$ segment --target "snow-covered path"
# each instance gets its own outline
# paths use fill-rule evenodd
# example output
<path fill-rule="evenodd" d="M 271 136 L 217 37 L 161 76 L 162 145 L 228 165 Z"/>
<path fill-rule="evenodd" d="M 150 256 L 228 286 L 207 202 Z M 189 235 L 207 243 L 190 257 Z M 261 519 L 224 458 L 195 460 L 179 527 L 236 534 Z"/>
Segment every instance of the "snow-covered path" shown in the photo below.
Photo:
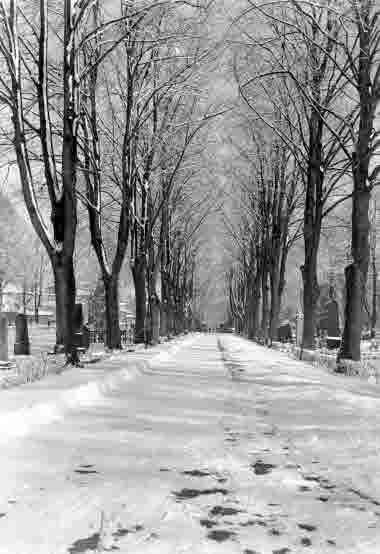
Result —
<path fill-rule="evenodd" d="M 112 551 L 131 554 L 236 554 L 281 554 L 303 552 L 379 553 L 380 549 L 380 391 L 374 386 L 352 379 L 331 376 L 306 364 L 288 359 L 281 353 L 269 351 L 236 337 L 204 335 L 184 342 L 183 346 L 155 357 L 151 367 L 135 379 L 119 383 L 103 395 L 66 412 L 64 418 L 1 445 L 0 506 L 0 554 L 72 554 Z"/>

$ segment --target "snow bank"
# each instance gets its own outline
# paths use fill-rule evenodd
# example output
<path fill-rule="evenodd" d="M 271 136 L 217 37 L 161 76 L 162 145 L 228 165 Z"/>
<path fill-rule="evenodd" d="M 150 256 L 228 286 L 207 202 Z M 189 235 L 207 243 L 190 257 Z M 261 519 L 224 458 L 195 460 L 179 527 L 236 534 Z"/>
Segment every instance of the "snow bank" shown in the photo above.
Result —
<path fill-rule="evenodd" d="M 70 388 L 62 392 L 50 402 L 37 402 L 24 408 L 7 413 L 0 416 L 0 442 L 10 438 L 23 436 L 29 432 L 35 427 L 61 420 L 68 410 L 83 407 L 89 407 L 104 401 L 107 393 L 113 391 L 124 382 L 133 379 L 141 370 L 142 362 L 134 362 L 128 369 L 124 369 L 117 371 L 102 379 L 91 381 L 75 387 Z"/>
<path fill-rule="evenodd" d="M 106 401 L 107 394 L 118 388 L 127 381 L 133 379 L 142 373 L 152 363 L 164 363 L 169 361 L 181 348 L 190 344 L 197 338 L 193 334 L 167 345 L 166 349 L 155 354 L 148 359 L 132 360 L 120 360 L 120 364 L 128 365 L 122 369 L 111 372 L 107 375 L 61 391 L 54 397 L 56 390 L 52 390 L 52 400 L 47 402 L 42 401 L 31 404 L 28 395 L 33 394 L 25 389 L 25 402 L 26 406 L 0 415 L 0 443 L 8 440 L 13 437 L 20 437 L 29 433 L 34 427 L 55 422 L 64 418 L 66 412 L 73 409 L 84 407 L 90 407 Z"/>

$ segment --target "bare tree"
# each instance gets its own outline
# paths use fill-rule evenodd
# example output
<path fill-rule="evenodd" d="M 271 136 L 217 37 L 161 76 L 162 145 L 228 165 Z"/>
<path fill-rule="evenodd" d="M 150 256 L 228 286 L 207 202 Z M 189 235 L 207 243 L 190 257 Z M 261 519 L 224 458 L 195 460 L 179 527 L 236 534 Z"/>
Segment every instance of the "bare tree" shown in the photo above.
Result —
<path fill-rule="evenodd" d="M 80 107 L 80 86 L 88 68 L 83 66 L 80 52 L 94 31 L 86 32 L 86 19 L 92 3 L 64 0 L 62 21 L 63 37 L 49 25 L 53 12 L 49 12 L 47 0 L 40 0 L 35 24 L 25 16 L 22 3 L 0 1 L 0 50 L 4 71 L 1 80 L 0 100 L 7 106 L 12 118 L 13 140 L 25 204 L 35 231 L 45 247 L 53 267 L 56 295 L 57 345 L 63 344 L 68 362 L 77 363 L 78 357 L 73 334 L 74 323 L 73 319 L 76 288 L 73 262 L 77 225 L 78 136 Z M 61 64 L 51 59 L 51 52 L 60 53 L 62 57 Z M 104 25 L 103 31 L 107 30 L 111 24 L 111 20 Z M 50 223 L 46 217 L 46 211 L 50 211 Z M 54 18 L 61 16 L 54 10 Z M 47 190 L 47 196 L 40 192 Z"/>
<path fill-rule="evenodd" d="M 63 343 L 68 360 L 74 362 L 78 361 L 74 345 L 72 317 L 75 300 L 75 280 L 73 266 L 73 255 L 75 243 L 76 221 L 76 195 L 75 191 L 77 150 L 76 141 L 78 109 L 77 98 L 78 87 L 75 50 L 77 46 L 77 25 L 83 15 L 83 9 L 74 15 L 72 2 L 64 1 L 63 72 L 62 155 L 60 167 L 56 166 L 58 154 L 54 146 L 48 84 L 48 11 L 47 0 L 41 0 L 39 7 L 39 32 L 34 30 L 33 35 L 37 43 L 38 53 L 32 50 L 20 31 L 20 20 L 22 13 L 16 0 L 11 0 L 7 9 L 5 2 L 0 3 L 0 12 L 2 31 L 0 38 L 0 47 L 7 73 L 2 80 L 2 99 L 8 106 L 11 112 L 14 134 L 14 142 L 25 203 L 34 228 L 45 247 L 51 260 L 54 272 L 56 292 L 57 330 L 57 344 Z M 35 132 L 36 138 L 39 142 L 50 203 L 53 235 L 45 222 L 39 206 L 35 188 L 36 184 L 33 176 L 30 143 L 30 126 Z M 38 96 L 38 128 L 29 122 L 28 113 L 31 109 L 27 99 L 28 92 L 25 82 L 25 69 L 32 74 L 32 80 Z M 29 55 L 34 63 L 37 76 L 30 67 Z"/>
<path fill-rule="evenodd" d="M 350 192 L 335 196 L 342 184 L 342 177 L 348 173 L 347 147 L 351 140 L 351 127 L 357 114 L 357 104 L 348 100 L 350 84 L 345 75 L 350 63 L 347 58 L 341 59 L 338 38 L 344 31 L 344 27 L 338 15 L 329 3 L 323 4 L 309 3 L 302 5 L 294 0 L 288 2 L 275 4 L 270 7 L 260 2 L 250 4 L 249 13 L 262 18 L 265 26 L 269 31 L 248 41 L 249 59 L 260 52 L 260 62 L 255 64 L 253 72 L 244 68 L 245 60 L 235 64 L 241 95 L 245 102 L 259 119 L 267 124 L 291 150 L 300 172 L 299 177 L 305 188 L 303 230 L 305 259 L 302 266 L 304 322 L 303 347 L 313 347 L 316 324 L 316 309 L 319 296 L 319 289 L 317 272 L 318 256 L 323 218 L 339 204 L 350 197 Z M 268 104 L 272 106 L 273 117 L 268 116 Z M 339 100 L 343 97 L 348 99 L 343 105 Z M 278 125 L 279 114 L 282 124 Z"/>
<path fill-rule="evenodd" d="M 122 6 L 124 37 L 100 76 L 98 66 L 93 64 L 87 80 L 88 94 L 83 115 L 83 144 L 84 160 L 83 169 L 86 185 L 85 200 L 89 215 L 91 238 L 102 272 L 106 295 L 107 345 L 112 348 L 121 348 L 119 323 L 118 290 L 119 276 L 130 243 L 131 251 L 131 266 L 135 287 L 136 309 L 136 341 L 143 341 L 145 336 L 147 279 L 149 274 L 149 301 L 152 308 L 156 298 L 154 283 L 159 267 L 160 249 L 155 257 L 155 227 L 164 202 L 161 196 L 160 181 L 168 180 L 165 194 L 168 199 L 172 187 L 166 169 L 162 167 L 168 146 L 168 137 L 178 136 L 178 115 L 182 113 L 181 94 L 185 89 L 191 94 L 189 83 L 195 64 L 200 62 L 205 54 L 195 46 L 187 47 L 188 38 L 179 31 L 173 31 L 174 8 L 165 3 L 153 2 L 140 9 Z M 84 53 L 88 59 L 101 57 L 101 47 L 96 35 Z M 95 10 L 94 18 L 99 19 L 99 10 Z M 105 101 L 106 109 L 100 106 L 101 99 Z M 94 28 L 99 27 L 99 21 L 94 21 Z"/>
<path fill-rule="evenodd" d="M 351 11 L 346 17 L 352 18 L 357 33 L 357 48 L 353 53 L 348 49 L 346 43 L 342 44 L 349 61 L 349 77 L 357 93 L 359 101 L 359 118 L 351 160 L 353 181 L 352 225 L 351 253 L 353 262 L 345 268 L 346 287 L 345 325 L 338 360 L 341 366 L 345 364 L 345 360 L 360 361 L 360 345 L 366 282 L 370 255 L 369 234 L 370 227 L 369 214 L 371 191 L 380 178 L 380 164 L 370 170 L 371 157 L 379 145 L 380 132 L 374 129 L 376 111 L 380 101 L 380 27 L 376 2 L 371 0 L 349 1 Z"/>
<path fill-rule="evenodd" d="M 239 222 L 237 227 L 226 220 L 227 229 L 233 238 L 237 249 L 237 263 L 234 270 L 228 277 L 231 306 L 242 305 L 232 298 L 242 296 L 242 282 L 246 286 L 243 328 L 250 339 L 259 335 L 266 342 L 276 339 L 282 297 L 285 285 L 285 273 L 287 257 L 291 247 L 300 235 L 299 230 L 300 224 L 298 210 L 303 188 L 299 185 L 299 170 L 290 150 L 278 136 L 269 129 L 246 117 L 239 126 L 238 139 L 233 142 L 237 155 L 232 178 L 241 197 L 240 205 Z"/>

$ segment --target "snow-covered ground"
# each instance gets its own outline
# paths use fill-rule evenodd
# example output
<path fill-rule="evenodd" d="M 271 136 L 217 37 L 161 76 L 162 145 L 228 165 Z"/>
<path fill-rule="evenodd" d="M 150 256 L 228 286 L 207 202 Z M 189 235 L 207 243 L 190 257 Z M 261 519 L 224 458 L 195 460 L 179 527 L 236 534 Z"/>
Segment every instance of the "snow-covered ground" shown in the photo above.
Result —
<path fill-rule="evenodd" d="M 0 508 L 0 554 L 71 554 L 112 551 L 131 554 L 253 554 L 280 554 L 304 552 L 378 553 L 380 541 L 380 389 L 357 380 L 336 376 L 233 336 L 196 335 L 151 351 L 132 354 L 145 362 L 133 379 L 121 379 L 132 359 L 122 356 L 115 360 L 113 386 L 104 386 L 106 377 L 94 379 L 104 384 L 93 394 L 83 395 L 60 408 L 60 417 L 52 418 L 50 425 L 31 424 L 23 434 L 7 431 L 7 441 L 1 441 Z M 13 403 L 4 396 L 4 404 L 22 406 L 22 396 L 36 399 L 39 394 L 46 404 L 49 391 L 56 398 L 74 388 L 68 373 L 61 376 L 62 391 L 45 380 L 46 396 L 35 385 L 22 387 Z M 0 420 L 7 410 L 0 406 Z"/>

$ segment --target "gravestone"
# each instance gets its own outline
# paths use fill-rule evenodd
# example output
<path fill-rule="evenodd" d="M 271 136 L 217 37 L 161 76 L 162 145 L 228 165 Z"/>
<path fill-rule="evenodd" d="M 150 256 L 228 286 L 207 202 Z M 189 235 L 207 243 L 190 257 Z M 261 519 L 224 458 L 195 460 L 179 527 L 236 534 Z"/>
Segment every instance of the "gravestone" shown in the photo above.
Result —
<path fill-rule="evenodd" d="M 278 328 L 278 339 L 280 342 L 284 342 L 291 341 L 293 337 L 292 334 L 292 330 L 289 321 L 282 323 Z"/>
<path fill-rule="evenodd" d="M 83 348 L 86 350 L 88 350 L 90 346 L 90 330 L 88 326 L 87 325 L 83 325 L 82 330 L 82 340 Z"/>
<path fill-rule="evenodd" d="M 298 312 L 296 316 L 296 345 L 301 347 L 303 335 L 303 329 L 304 317 L 302 312 Z"/>
<path fill-rule="evenodd" d="M 328 334 L 328 328 L 329 326 L 328 321 L 328 317 L 327 313 L 325 313 L 320 317 L 318 325 L 318 332 L 323 336 L 327 334 Z"/>
<path fill-rule="evenodd" d="M 327 335 L 328 335 L 326 344 L 327 348 L 332 349 L 339 348 L 340 344 L 340 336 L 339 319 L 339 315 L 338 304 L 336 300 L 331 300 L 327 305 Z"/>
<path fill-rule="evenodd" d="M 77 303 L 74 307 L 73 319 L 74 335 L 73 341 L 76 348 L 84 348 L 83 331 L 83 307 L 81 303 Z"/>
<path fill-rule="evenodd" d="M 8 358 L 8 321 L 5 315 L 1 313 L 0 318 L 0 368 L 3 364 L 7 366 Z"/>
<path fill-rule="evenodd" d="M 338 304 L 336 300 L 331 300 L 327 305 L 327 331 L 329 336 L 336 337 L 340 336 L 339 319 L 339 313 Z"/>
<path fill-rule="evenodd" d="M 28 332 L 27 317 L 25 314 L 20 313 L 15 317 L 16 337 L 14 347 L 14 355 L 30 355 L 30 346 Z"/>

